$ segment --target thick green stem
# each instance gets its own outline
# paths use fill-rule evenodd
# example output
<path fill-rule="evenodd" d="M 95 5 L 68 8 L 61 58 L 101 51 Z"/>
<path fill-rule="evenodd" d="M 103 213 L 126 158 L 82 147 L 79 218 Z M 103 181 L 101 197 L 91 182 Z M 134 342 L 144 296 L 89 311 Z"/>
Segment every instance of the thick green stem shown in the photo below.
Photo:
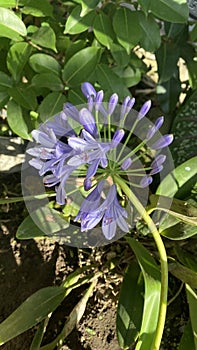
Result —
<path fill-rule="evenodd" d="M 159 350 L 163 333 L 165 323 L 167 307 L 168 280 L 168 265 L 166 251 L 163 242 L 155 224 L 151 218 L 146 211 L 142 204 L 124 181 L 124 180 L 116 176 L 114 179 L 115 181 L 121 188 L 131 202 L 136 208 L 146 223 L 150 230 L 152 234 L 156 244 L 159 254 L 160 258 L 161 270 L 161 284 L 160 303 L 158 321 L 153 344 L 151 350 Z"/>

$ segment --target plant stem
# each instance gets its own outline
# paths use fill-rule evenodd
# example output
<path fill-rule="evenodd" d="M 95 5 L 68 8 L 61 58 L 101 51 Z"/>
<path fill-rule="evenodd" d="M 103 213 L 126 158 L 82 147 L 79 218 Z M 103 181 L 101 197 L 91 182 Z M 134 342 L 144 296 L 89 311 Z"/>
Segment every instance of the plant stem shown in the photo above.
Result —
<path fill-rule="evenodd" d="M 160 303 L 158 319 L 157 328 L 156 328 L 154 340 L 152 345 L 151 350 L 159 350 L 162 338 L 165 323 L 167 307 L 168 280 L 168 265 L 166 251 L 163 242 L 155 224 L 141 203 L 125 182 L 119 176 L 114 177 L 115 183 L 119 184 L 121 188 L 131 202 L 136 208 L 138 212 L 139 212 L 149 228 L 151 232 L 157 247 L 159 254 L 160 258 L 161 270 L 161 284 Z"/>

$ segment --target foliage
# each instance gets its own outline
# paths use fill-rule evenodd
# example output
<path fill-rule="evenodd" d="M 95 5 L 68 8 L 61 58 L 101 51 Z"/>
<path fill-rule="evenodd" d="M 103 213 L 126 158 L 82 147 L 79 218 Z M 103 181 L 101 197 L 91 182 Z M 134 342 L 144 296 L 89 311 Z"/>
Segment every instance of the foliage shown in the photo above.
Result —
<path fill-rule="evenodd" d="M 28 0 L 0 0 L 0 108 L 6 109 L 8 124 L 13 133 L 26 140 L 31 140 L 31 131 L 44 121 L 61 111 L 64 103 L 68 101 L 77 104 L 85 102 L 80 90 L 81 83 L 87 80 L 104 90 L 107 98 L 114 92 L 119 94 L 121 101 L 125 95 L 131 96 L 137 86 L 149 70 L 139 55 L 140 48 L 155 54 L 158 70 L 158 80 L 153 91 L 157 96 L 157 102 L 164 113 L 168 115 L 175 141 L 171 148 L 176 168 L 155 188 L 151 188 L 153 192 L 146 210 L 159 224 L 159 233 L 170 245 L 169 273 L 175 278 L 181 280 L 185 286 L 189 312 L 190 316 L 179 346 L 179 350 L 197 349 L 196 331 L 197 287 L 197 260 L 176 242 L 195 239 L 197 221 L 196 152 L 195 110 L 196 104 L 196 59 L 195 44 L 197 37 L 197 24 L 190 25 L 188 20 L 189 12 L 186 0 L 141 0 L 122 3 L 118 1 L 80 0 L 44 0 L 40 1 Z M 64 340 L 83 315 L 87 301 L 102 273 L 90 266 L 73 272 L 59 287 L 49 287 L 39 290 L 30 297 L 11 315 L 0 324 L 0 341 L 1 345 L 35 325 L 39 325 L 30 349 L 53 349 Z M 117 332 L 119 344 L 123 350 L 133 346 L 137 350 L 152 349 L 158 319 L 160 295 L 162 287 L 161 274 L 157 253 L 150 251 L 129 234 L 126 239 L 135 256 L 127 267 L 121 289 L 117 311 Z M 62 331 L 53 342 L 45 346 L 41 345 L 47 324 L 55 309 L 73 289 L 87 283 L 89 287 L 71 313 Z M 43 207 L 43 216 L 36 209 L 33 214 L 44 226 L 43 217 L 52 213 L 56 218 L 55 222 L 47 223 L 54 234 L 61 228 L 65 228 L 68 223 L 63 218 L 72 216 L 76 206 L 72 203 L 65 208 L 62 215 L 53 208 Z M 17 239 L 25 239 L 44 237 L 43 231 L 35 225 L 31 215 L 22 222 L 17 231 Z M 182 86 L 178 62 L 181 57 L 184 61 L 189 73 L 189 80 Z M 144 238 L 152 233 L 142 219 L 137 225 L 136 238 Z M 183 87 L 187 95 L 183 105 L 173 119 Z M 1 199 L 0 204 L 23 200 L 23 198 Z M 170 210 L 166 210 L 166 203 L 172 202 Z"/>

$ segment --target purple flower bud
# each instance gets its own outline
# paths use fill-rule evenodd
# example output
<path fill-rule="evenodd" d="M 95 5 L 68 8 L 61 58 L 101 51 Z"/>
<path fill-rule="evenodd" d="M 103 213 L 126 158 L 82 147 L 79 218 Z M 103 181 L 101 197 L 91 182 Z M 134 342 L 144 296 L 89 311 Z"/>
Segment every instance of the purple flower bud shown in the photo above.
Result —
<path fill-rule="evenodd" d="M 161 154 L 157 156 L 156 157 L 152 163 L 151 162 L 151 167 L 154 168 L 158 167 L 164 163 L 166 159 L 166 155 L 163 155 Z"/>
<path fill-rule="evenodd" d="M 69 103 L 64 104 L 63 109 L 63 111 L 67 117 L 70 117 L 76 121 L 79 122 L 79 112 L 76 107 L 72 105 L 72 104 L 68 102 Z"/>
<path fill-rule="evenodd" d="M 102 90 L 100 91 L 96 94 L 95 101 L 95 110 L 99 111 L 97 110 L 99 110 L 102 103 L 104 94 Z"/>
<path fill-rule="evenodd" d="M 150 175 L 153 175 L 159 173 L 163 170 L 163 165 L 161 165 L 159 166 L 154 168 L 150 171 Z"/>
<path fill-rule="evenodd" d="M 151 146 L 152 149 L 158 149 L 156 150 L 164 148 L 171 144 L 173 140 L 173 135 L 171 134 L 167 134 L 165 135 L 160 138 L 154 143 Z"/>
<path fill-rule="evenodd" d="M 114 134 L 112 141 L 112 146 L 115 147 L 120 143 L 123 138 L 125 133 L 123 129 L 118 129 L 120 130 L 117 130 Z"/>
<path fill-rule="evenodd" d="M 92 112 L 94 104 L 94 101 L 92 96 L 88 97 L 88 109 L 91 113 Z"/>
<path fill-rule="evenodd" d="M 129 100 L 130 102 L 130 98 L 128 95 L 124 100 L 122 106 L 121 105 L 120 119 L 123 119 L 126 112 L 126 110 Z"/>
<path fill-rule="evenodd" d="M 85 191 L 91 190 L 90 189 L 92 185 L 92 183 L 91 179 L 87 178 L 84 180 L 84 187 Z"/>
<path fill-rule="evenodd" d="M 152 183 L 153 180 L 151 176 L 147 175 L 145 175 L 140 182 L 140 185 L 144 188 L 148 186 Z"/>
<path fill-rule="evenodd" d="M 157 118 L 157 119 L 154 126 L 150 128 L 147 134 L 146 139 L 149 140 L 152 138 L 162 125 L 164 121 L 164 117 L 161 117 Z"/>
<path fill-rule="evenodd" d="M 114 111 L 118 102 L 118 96 L 115 92 L 110 98 L 108 105 L 108 114 L 111 115 Z"/>
<path fill-rule="evenodd" d="M 135 103 L 135 98 L 131 98 L 129 102 L 128 103 L 126 111 L 127 115 L 133 107 Z"/>
<path fill-rule="evenodd" d="M 145 102 L 142 106 L 138 114 L 138 120 L 141 120 L 149 111 L 151 107 L 151 100 L 149 100 Z"/>
<path fill-rule="evenodd" d="M 130 157 L 129 157 L 125 159 L 122 164 L 121 167 L 122 170 L 127 170 L 130 166 L 132 163 L 132 161 Z"/>
<path fill-rule="evenodd" d="M 85 130 L 89 132 L 92 135 L 96 136 L 97 134 L 97 130 L 95 121 L 92 115 L 88 109 L 84 108 L 82 108 L 79 113 L 79 117 L 80 123 L 84 126 Z"/>
<path fill-rule="evenodd" d="M 85 98 L 89 98 L 91 96 L 95 97 L 96 95 L 96 91 L 93 86 L 93 85 L 88 82 L 84 82 L 86 83 L 82 83 L 81 87 L 83 94 L 87 97 Z"/>

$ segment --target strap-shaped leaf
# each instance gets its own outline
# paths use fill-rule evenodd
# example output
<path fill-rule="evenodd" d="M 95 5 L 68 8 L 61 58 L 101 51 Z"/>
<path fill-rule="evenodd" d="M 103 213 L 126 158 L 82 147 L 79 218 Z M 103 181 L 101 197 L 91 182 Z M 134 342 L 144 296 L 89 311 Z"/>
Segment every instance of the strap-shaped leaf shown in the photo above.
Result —
<path fill-rule="evenodd" d="M 160 301 L 161 281 L 161 277 L 159 268 L 154 259 L 144 247 L 138 242 L 134 239 L 129 237 L 127 240 L 135 254 L 142 271 L 144 279 L 145 288 L 144 299 L 144 306 L 142 320 L 141 328 L 139 334 L 138 342 L 135 349 L 138 350 L 146 350 L 151 348 L 154 338 L 158 320 L 159 308 Z"/>
<path fill-rule="evenodd" d="M 50 313 L 55 310 L 64 298 L 65 294 L 65 289 L 62 287 L 53 286 L 55 287 L 49 287 L 43 288 L 39 290 L 32 295 L 27 299 L 4 321 L 0 325 L 0 345 L 1 345 L 20 334 L 29 329 L 40 322 Z"/>
<path fill-rule="evenodd" d="M 121 348 L 126 348 L 132 345 L 135 341 L 137 337 L 140 330 L 142 318 L 143 310 L 143 302 L 144 286 L 142 273 L 140 268 L 136 261 L 133 261 L 128 267 L 125 273 L 124 279 L 121 288 L 120 294 L 117 311 L 117 319 L 116 324 L 118 341 Z"/>

